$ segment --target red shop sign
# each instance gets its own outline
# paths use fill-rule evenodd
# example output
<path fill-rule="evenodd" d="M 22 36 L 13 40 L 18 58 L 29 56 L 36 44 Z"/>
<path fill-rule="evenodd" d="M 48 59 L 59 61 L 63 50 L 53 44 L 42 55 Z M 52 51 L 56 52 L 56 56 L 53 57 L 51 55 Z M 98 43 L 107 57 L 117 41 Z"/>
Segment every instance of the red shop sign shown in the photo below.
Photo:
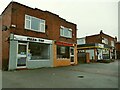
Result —
<path fill-rule="evenodd" d="M 74 44 L 67 43 L 63 42 L 56 42 L 57 45 L 68 46 L 74 46 Z"/>

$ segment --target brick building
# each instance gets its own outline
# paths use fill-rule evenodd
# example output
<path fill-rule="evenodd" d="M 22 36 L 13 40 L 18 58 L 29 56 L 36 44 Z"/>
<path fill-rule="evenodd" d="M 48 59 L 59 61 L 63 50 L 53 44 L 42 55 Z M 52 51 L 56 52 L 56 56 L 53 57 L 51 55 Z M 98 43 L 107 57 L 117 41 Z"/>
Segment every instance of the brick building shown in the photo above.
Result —
<path fill-rule="evenodd" d="M 116 45 L 116 49 L 117 59 L 120 59 L 120 42 L 117 42 Z"/>
<path fill-rule="evenodd" d="M 76 24 L 69 22 L 55 14 L 52 13 L 48 11 L 43 11 L 39 9 L 35 8 L 31 8 L 29 7 L 16 2 L 11 2 L 5 9 L 2 13 L 2 55 L 2 65 L 3 69 L 9 69 L 7 70 L 22 68 L 33 68 L 48 67 L 65 66 L 73 64 L 77 64 L 77 57 L 76 59 L 77 54 L 77 50 L 76 41 L 77 43 L 76 36 Z"/>
<path fill-rule="evenodd" d="M 116 51 L 115 44 L 117 40 L 116 36 L 115 38 L 108 35 L 102 32 L 102 31 L 101 29 L 100 34 L 90 35 L 92 36 L 87 36 L 83 38 L 78 38 L 77 42 L 78 46 L 78 51 L 81 52 L 88 52 L 90 55 L 90 60 L 94 62 L 94 61 L 106 59 L 115 59 L 116 57 Z"/>

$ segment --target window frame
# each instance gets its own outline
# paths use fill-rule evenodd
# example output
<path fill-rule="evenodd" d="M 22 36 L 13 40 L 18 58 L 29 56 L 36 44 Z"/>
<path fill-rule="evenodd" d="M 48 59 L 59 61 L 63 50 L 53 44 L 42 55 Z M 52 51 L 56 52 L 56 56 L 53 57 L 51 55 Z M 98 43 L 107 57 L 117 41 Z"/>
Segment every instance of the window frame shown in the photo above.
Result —
<path fill-rule="evenodd" d="M 47 58 L 43 59 L 45 58 L 37 59 L 28 59 L 28 61 L 40 61 L 38 62 L 46 61 L 50 61 L 51 57 L 51 55 L 49 51 L 50 51 L 50 44 L 43 43 L 33 42 L 29 42 L 28 46 L 28 50 L 30 50 L 30 43 L 34 43 L 39 44 L 40 47 L 40 44 L 44 44 L 48 46 L 48 55 L 49 53 L 48 58 Z M 28 52 L 26 52 L 29 54 L 32 54 Z M 27 58 L 28 58 L 28 57 L 27 56 Z"/>
<path fill-rule="evenodd" d="M 63 26 L 60 26 L 60 36 L 63 37 L 68 38 L 72 38 L 72 29 L 71 28 L 67 28 Z M 65 35 L 65 30 L 67 30 L 67 35 Z"/>
<path fill-rule="evenodd" d="M 36 17 L 25 14 L 25 22 L 24 28 L 28 30 L 29 30 L 37 32 L 45 33 L 45 20 L 44 19 L 36 18 Z M 39 30 L 33 29 L 32 30 L 32 26 L 31 22 L 32 24 L 32 19 L 36 19 L 40 21 L 39 25 L 38 29 L 39 27 Z M 27 20 L 31 23 L 30 24 L 29 29 L 27 26 Z M 41 26 L 44 25 L 44 29 L 42 31 Z M 28 19 L 26 17 L 29 17 L 31 19 Z M 41 23 L 41 21 L 44 21 L 44 23 Z"/>
<path fill-rule="evenodd" d="M 104 38 L 103 36 L 102 43 L 103 43 L 107 45 L 109 44 L 108 38 Z"/>
<path fill-rule="evenodd" d="M 107 38 L 104 38 L 105 42 L 105 44 L 108 44 L 109 43 Z"/>
<path fill-rule="evenodd" d="M 69 46 L 57 45 L 57 53 L 56 54 L 57 60 L 70 60 L 70 47 Z M 58 57 L 58 52 L 61 54 L 66 54 L 66 49 L 67 47 L 69 51 L 67 52 L 69 52 L 68 57 L 67 59 L 67 57 L 63 58 Z M 63 51 L 60 49 L 64 48 L 65 49 L 65 53 L 60 52 Z M 59 47 L 60 51 L 58 51 L 58 49 Z"/>
<path fill-rule="evenodd" d="M 114 47 L 115 47 L 115 44 L 113 40 L 111 42 L 111 46 Z"/>

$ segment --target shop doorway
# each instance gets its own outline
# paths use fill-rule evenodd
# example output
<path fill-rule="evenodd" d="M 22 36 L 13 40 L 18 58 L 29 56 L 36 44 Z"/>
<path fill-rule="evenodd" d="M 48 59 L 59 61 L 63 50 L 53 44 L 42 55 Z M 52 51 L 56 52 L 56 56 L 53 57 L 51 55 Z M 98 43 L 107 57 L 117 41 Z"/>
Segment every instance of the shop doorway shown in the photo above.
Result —
<path fill-rule="evenodd" d="M 26 64 L 27 54 L 27 43 L 18 43 L 18 47 L 17 58 L 17 68 L 26 68 Z"/>
<path fill-rule="evenodd" d="M 74 61 L 74 47 L 70 47 L 70 56 L 71 64 L 72 64 L 76 63 Z"/>

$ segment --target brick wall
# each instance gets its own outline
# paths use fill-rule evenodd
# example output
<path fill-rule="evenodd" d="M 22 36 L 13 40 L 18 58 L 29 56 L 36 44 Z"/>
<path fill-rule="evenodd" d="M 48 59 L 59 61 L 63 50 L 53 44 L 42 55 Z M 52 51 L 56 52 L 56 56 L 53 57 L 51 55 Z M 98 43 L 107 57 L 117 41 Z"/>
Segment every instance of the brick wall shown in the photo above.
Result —
<path fill-rule="evenodd" d="M 2 69 L 6 70 L 8 66 L 9 54 L 9 42 L 10 32 L 10 28 L 9 28 L 11 24 L 11 4 L 9 5 L 8 6 L 2 14 L 2 27 L 3 25 L 7 26 L 8 30 L 7 28 L 7 31 L 2 31 Z"/>
<path fill-rule="evenodd" d="M 49 38 L 53 40 L 62 41 L 74 43 L 76 42 L 76 25 L 66 21 L 58 16 L 53 14 L 49 12 L 45 12 L 47 13 L 47 17 L 51 20 L 48 20 L 48 24 Z M 72 34 L 73 32 L 72 37 L 74 38 L 70 39 L 67 39 L 63 37 L 60 37 L 60 26 L 64 26 L 65 27 L 70 28 L 73 30 Z M 50 24 L 52 23 L 52 28 Z"/>
<path fill-rule="evenodd" d="M 101 37 L 98 35 L 100 34 L 96 35 L 86 36 L 86 43 L 101 43 Z"/>
<path fill-rule="evenodd" d="M 120 51 L 120 42 L 117 42 L 116 45 L 116 51 Z"/>
<path fill-rule="evenodd" d="M 43 38 L 55 40 L 60 41 L 62 41 L 74 43 L 76 42 L 76 25 L 65 20 L 61 18 L 57 15 L 47 11 L 43 11 L 39 9 L 35 8 L 36 9 L 30 8 L 28 7 L 17 3 L 13 3 L 12 6 L 12 24 L 16 25 L 17 26 L 16 28 L 11 30 L 11 32 L 15 33 L 16 34 L 25 35 L 30 36 Z M 33 16 L 38 18 L 43 19 L 46 21 L 46 27 L 47 25 L 46 31 L 45 33 L 41 33 L 33 31 L 27 30 L 24 28 L 25 16 L 25 14 Z M 60 27 L 61 25 L 67 27 L 67 28 L 71 28 L 73 31 L 73 37 L 72 39 L 68 39 L 61 37 L 60 36 Z"/>
<path fill-rule="evenodd" d="M 115 38 L 112 37 L 106 34 L 102 33 L 100 34 L 93 35 L 89 36 L 86 36 L 86 43 L 102 43 L 102 38 L 107 38 L 108 40 L 108 45 L 111 46 L 111 41 L 115 41 L 113 42 L 116 43 Z"/>
<path fill-rule="evenodd" d="M 39 11 L 28 7 L 17 3 L 12 3 L 12 15 L 11 16 L 12 20 L 12 24 L 17 26 L 15 27 L 17 28 L 11 28 L 11 32 L 15 34 L 29 36 L 43 38 L 48 38 L 46 34 L 33 31 L 25 29 L 24 27 L 25 21 L 25 14 L 33 16 L 38 18 L 45 19 L 46 17 L 44 13 L 44 11 L 43 13 L 40 9 Z"/>

